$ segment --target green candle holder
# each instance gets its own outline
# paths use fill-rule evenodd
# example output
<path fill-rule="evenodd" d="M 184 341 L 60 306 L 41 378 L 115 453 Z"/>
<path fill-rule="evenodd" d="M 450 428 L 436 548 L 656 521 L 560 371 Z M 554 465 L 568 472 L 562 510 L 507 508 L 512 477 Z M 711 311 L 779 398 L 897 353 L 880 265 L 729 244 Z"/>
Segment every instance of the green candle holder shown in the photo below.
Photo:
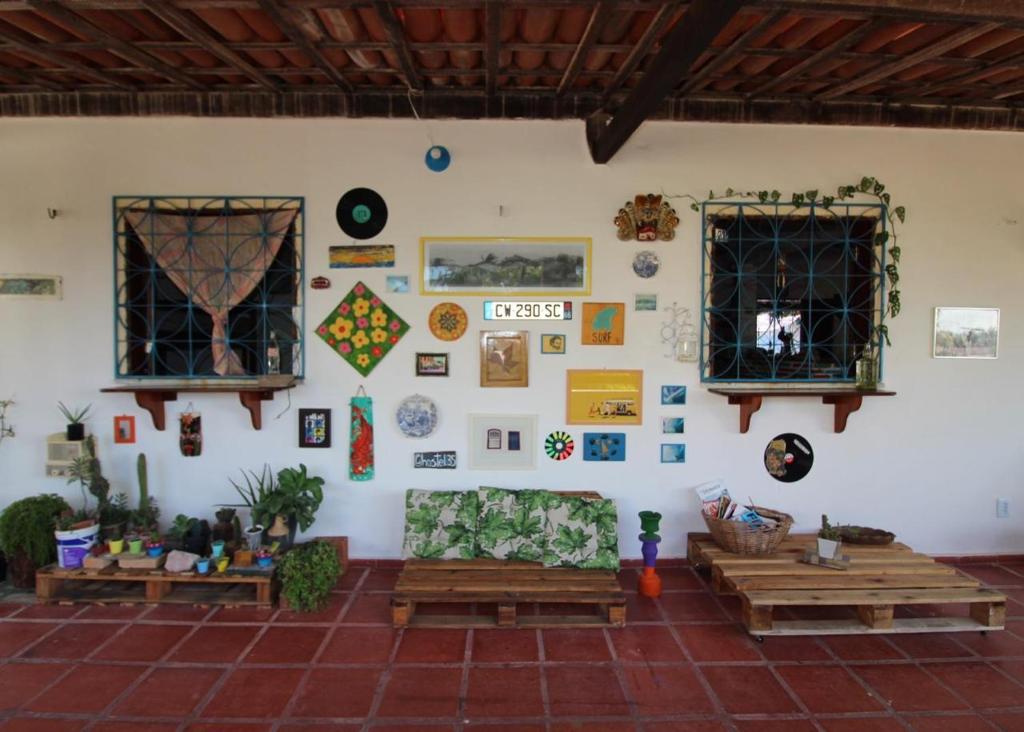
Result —
<path fill-rule="evenodd" d="M 660 521 L 662 517 L 660 513 L 652 511 L 640 511 L 639 516 L 643 533 L 643 538 L 650 539 L 660 538 L 658 535 Z"/>

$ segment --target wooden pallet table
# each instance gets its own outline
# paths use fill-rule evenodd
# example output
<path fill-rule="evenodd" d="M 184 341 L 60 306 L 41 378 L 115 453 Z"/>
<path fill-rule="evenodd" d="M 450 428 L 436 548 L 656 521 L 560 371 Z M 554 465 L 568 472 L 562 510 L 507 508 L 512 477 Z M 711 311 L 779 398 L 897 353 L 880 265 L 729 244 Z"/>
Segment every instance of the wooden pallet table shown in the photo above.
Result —
<path fill-rule="evenodd" d="M 789 535 L 774 555 L 740 555 L 723 551 L 707 533 L 688 534 L 688 557 L 695 566 L 709 569 L 714 592 L 738 595 L 742 603 L 744 625 L 754 636 L 942 632 L 999 630 L 1004 628 L 1006 596 L 980 586 L 979 582 L 900 543 L 884 546 L 843 545 L 843 552 L 851 561 L 848 569 L 841 571 L 800 562 L 804 554 L 815 545 L 815 534 Z M 854 609 L 857 617 L 845 618 L 784 620 L 774 618 L 775 607 L 844 607 Z M 894 617 L 895 608 L 900 606 L 966 604 L 969 609 L 968 616 Z"/>
<path fill-rule="evenodd" d="M 613 571 L 564 568 L 545 568 L 539 563 L 478 559 L 474 560 L 408 560 L 397 582 L 392 601 L 393 623 L 395 627 L 413 626 L 422 627 L 548 627 L 623 626 L 625 622 L 625 596 Z M 498 606 L 496 615 L 448 615 L 416 614 L 416 606 L 431 603 L 478 603 Z M 517 606 L 525 603 L 555 603 L 596 609 L 597 614 L 530 615 L 517 613 Z"/>
<path fill-rule="evenodd" d="M 101 569 L 63 569 L 55 565 L 49 565 L 36 572 L 36 596 L 39 603 L 68 603 L 81 602 L 104 603 L 159 603 L 244 605 L 264 607 L 272 607 L 273 571 L 260 574 L 226 572 L 201 575 L 194 572 L 171 573 L 161 569 L 152 570 L 122 569 L 114 565 Z"/>

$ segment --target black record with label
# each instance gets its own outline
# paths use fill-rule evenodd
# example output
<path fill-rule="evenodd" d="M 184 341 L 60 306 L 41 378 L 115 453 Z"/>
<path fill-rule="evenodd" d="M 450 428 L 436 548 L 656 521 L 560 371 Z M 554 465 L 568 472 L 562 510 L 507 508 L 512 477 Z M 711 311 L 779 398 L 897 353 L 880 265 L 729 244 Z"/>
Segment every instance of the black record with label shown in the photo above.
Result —
<path fill-rule="evenodd" d="M 764 464 L 770 475 L 782 482 L 795 482 L 805 477 L 811 469 L 814 459 L 813 449 L 808 441 L 803 437 L 794 433 L 782 433 L 769 442 L 764 454 Z"/>
<path fill-rule="evenodd" d="M 336 219 L 343 232 L 355 239 L 369 239 L 379 234 L 385 227 L 388 215 L 388 210 L 383 198 L 374 190 L 366 188 L 355 188 L 346 192 L 339 200 L 336 210 Z"/>

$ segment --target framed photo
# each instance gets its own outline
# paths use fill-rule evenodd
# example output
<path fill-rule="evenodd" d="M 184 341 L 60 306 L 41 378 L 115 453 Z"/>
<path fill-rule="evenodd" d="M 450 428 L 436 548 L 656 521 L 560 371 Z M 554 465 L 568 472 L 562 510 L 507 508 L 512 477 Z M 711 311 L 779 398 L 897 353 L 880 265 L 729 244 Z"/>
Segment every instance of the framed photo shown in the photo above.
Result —
<path fill-rule="evenodd" d="M 477 470 L 528 470 L 535 468 L 536 434 L 537 417 L 533 415 L 514 415 L 470 414 L 469 419 L 469 468 Z"/>
<path fill-rule="evenodd" d="M 298 435 L 298 447 L 303 448 L 329 448 L 331 444 L 331 409 L 299 408 L 298 413 L 299 430 Z"/>
<path fill-rule="evenodd" d="M 685 419 L 681 417 L 668 417 L 662 419 L 662 434 L 683 434 L 685 430 Z"/>
<path fill-rule="evenodd" d="M 642 424 L 642 392 L 643 370 L 571 370 L 567 372 L 567 406 L 566 423 L 571 424 L 588 424 L 637 425 Z"/>
<path fill-rule="evenodd" d="M 541 354 L 566 354 L 566 336 L 563 334 L 541 334 Z"/>
<path fill-rule="evenodd" d="M 944 358 L 994 359 L 998 357 L 998 346 L 1000 310 L 996 308 L 976 308 L 936 307 L 935 314 L 933 344 L 933 358 Z"/>
<path fill-rule="evenodd" d="M 663 443 L 661 446 L 661 463 L 685 463 L 686 451 L 686 444 L 669 444 Z"/>
<path fill-rule="evenodd" d="M 114 442 L 117 444 L 131 444 L 136 443 L 135 417 L 131 415 L 118 415 L 113 418 L 114 424 Z"/>
<path fill-rule="evenodd" d="M 528 333 L 524 331 L 480 331 L 480 386 L 485 387 L 528 387 Z"/>
<path fill-rule="evenodd" d="M 589 295 L 591 291 L 591 239 L 582 237 L 532 237 L 510 238 L 448 237 L 422 237 L 420 241 L 420 292 L 425 295 L 479 295 L 554 296 Z"/>
<path fill-rule="evenodd" d="M 386 287 L 388 292 L 405 294 L 409 292 L 409 277 L 406 275 L 386 275 Z"/>
<path fill-rule="evenodd" d="M 686 385 L 663 385 L 661 388 L 661 404 L 677 406 L 686 404 Z"/>
<path fill-rule="evenodd" d="M 657 294 L 635 294 L 634 307 L 635 311 L 656 311 L 657 309 L 658 298 Z"/>
<path fill-rule="evenodd" d="M 329 246 L 329 267 L 334 268 L 359 268 L 382 267 L 395 267 L 395 247 L 391 245 L 346 245 L 346 246 Z"/>
<path fill-rule="evenodd" d="M 449 376 L 449 353 L 418 353 L 416 355 L 416 376 Z"/>
<path fill-rule="evenodd" d="M 9 298 L 62 299 L 62 277 L 58 276 L 31 274 L 0 274 L 0 297 Z"/>
<path fill-rule="evenodd" d="M 624 344 L 624 333 L 625 307 L 624 303 L 584 303 L 582 307 L 582 345 L 617 346 Z"/>

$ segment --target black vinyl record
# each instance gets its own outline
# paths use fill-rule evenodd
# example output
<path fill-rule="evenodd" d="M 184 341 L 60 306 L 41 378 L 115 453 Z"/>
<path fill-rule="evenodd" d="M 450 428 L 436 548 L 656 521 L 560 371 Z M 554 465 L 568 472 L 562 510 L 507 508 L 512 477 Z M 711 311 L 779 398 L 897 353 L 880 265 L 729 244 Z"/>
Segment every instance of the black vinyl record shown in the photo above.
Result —
<path fill-rule="evenodd" d="M 764 454 L 764 464 L 770 475 L 780 481 L 788 483 L 798 481 L 807 475 L 813 465 L 814 457 L 813 450 L 809 442 L 803 437 L 794 433 L 784 433 L 777 436 L 769 442 Z"/>
<path fill-rule="evenodd" d="M 382 197 L 372 189 L 364 188 L 355 188 L 346 192 L 339 200 L 336 210 L 336 219 L 343 232 L 355 239 L 369 239 L 379 234 L 385 227 L 388 215 L 387 207 Z"/>

